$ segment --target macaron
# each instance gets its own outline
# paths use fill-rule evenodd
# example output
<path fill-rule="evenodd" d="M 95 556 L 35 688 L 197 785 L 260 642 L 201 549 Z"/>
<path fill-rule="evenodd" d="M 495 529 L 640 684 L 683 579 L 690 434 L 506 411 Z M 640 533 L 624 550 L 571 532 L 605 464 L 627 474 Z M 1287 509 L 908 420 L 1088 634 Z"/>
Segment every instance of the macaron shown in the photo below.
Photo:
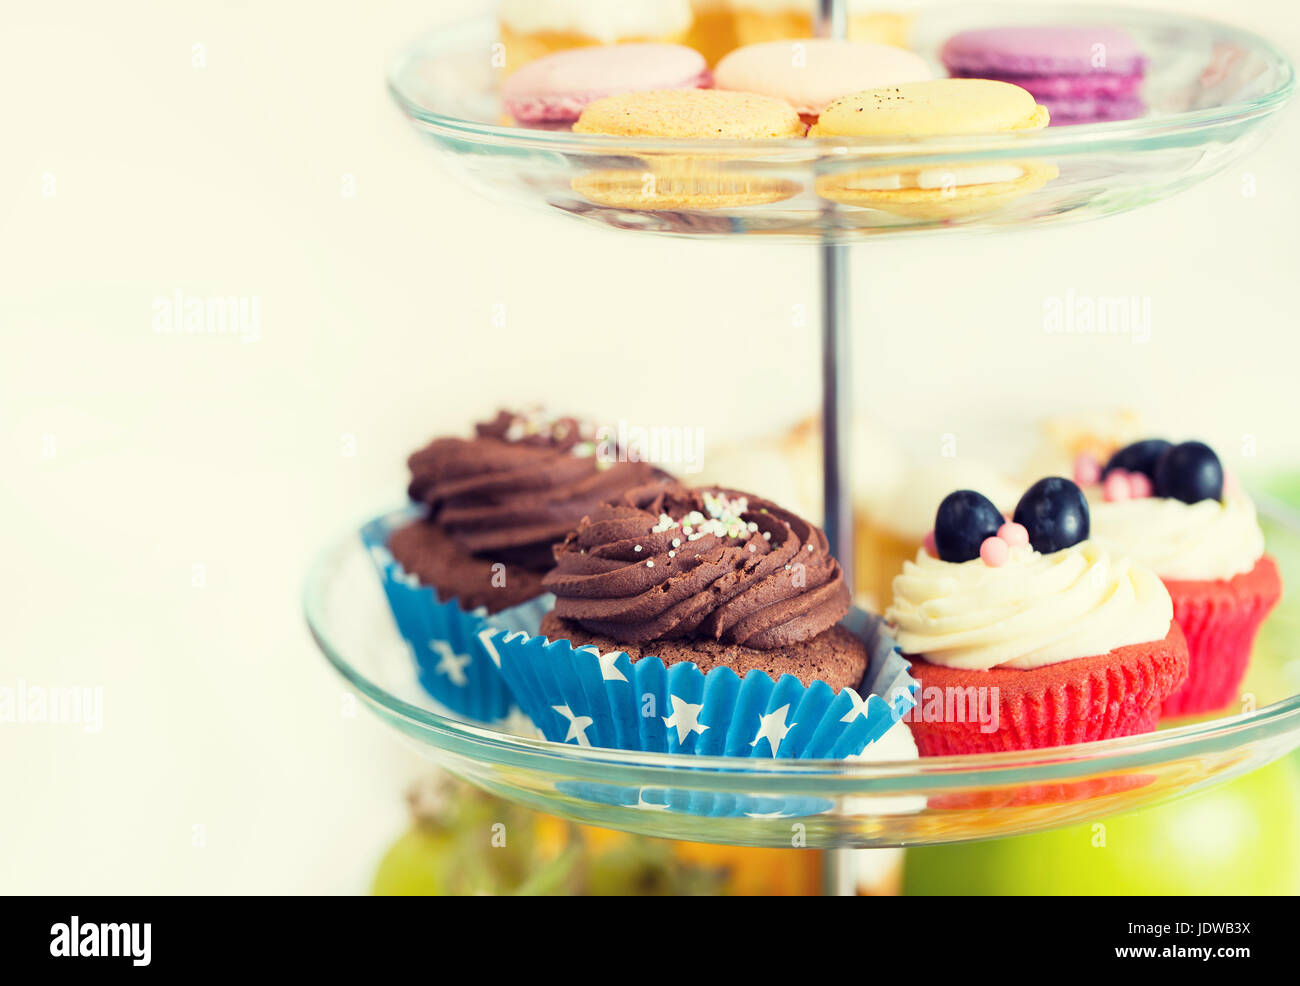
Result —
<path fill-rule="evenodd" d="M 1134 39 L 1121 29 L 1103 26 L 1024 25 L 962 32 L 949 39 L 942 48 L 941 59 L 953 77 L 1001 80 L 1019 85 L 1048 107 L 1054 125 L 1130 119 L 1146 111 L 1140 92 L 1148 61 Z"/>
<path fill-rule="evenodd" d="M 628 137 L 745 141 L 802 137 L 805 127 L 795 110 L 782 100 L 758 94 L 699 89 L 623 93 L 591 103 L 573 126 L 574 133 L 604 134 Z M 725 154 L 646 153 L 634 158 L 631 167 L 601 168 L 575 178 L 571 186 L 584 198 L 599 205 L 635 210 L 679 210 L 702 211 L 769 203 L 793 197 L 799 190 L 797 183 L 730 166 L 744 157 L 744 151 L 730 150 Z"/>
<path fill-rule="evenodd" d="M 576 48 L 555 53 L 530 62 L 502 82 L 501 95 L 506 113 L 517 123 L 527 126 L 557 126 L 574 123 L 590 103 L 612 95 L 639 90 L 693 89 L 709 85 L 711 78 L 705 58 L 690 47 L 667 44 L 619 44 Z"/>
<path fill-rule="evenodd" d="M 1048 109 L 1037 104 L 1032 95 L 1022 88 L 1005 82 L 969 79 L 941 79 L 916 82 L 868 90 L 836 100 L 823 111 L 808 136 L 881 137 L 904 137 L 988 134 L 1037 129 L 1047 126 L 1049 119 Z"/>
<path fill-rule="evenodd" d="M 1047 127 L 1049 114 L 1027 91 L 1007 83 L 986 80 L 948 79 L 917 82 L 863 92 L 837 100 L 824 110 L 809 137 L 852 137 L 903 138 L 1014 133 Z M 1059 174 L 1053 164 L 1034 161 L 1001 160 L 978 164 L 937 162 L 903 166 L 884 166 L 824 175 L 815 183 L 818 194 L 834 202 L 876 209 L 913 218 L 946 220 L 987 213 L 1044 185 Z"/>
<path fill-rule="evenodd" d="M 802 137 L 806 130 L 796 111 L 785 101 L 761 94 L 707 89 L 678 89 L 630 92 L 604 98 L 587 105 L 572 129 L 577 133 L 662 138 L 730 139 L 747 140 Z"/>
<path fill-rule="evenodd" d="M 803 117 L 811 122 L 834 100 L 868 89 L 931 79 L 932 73 L 925 59 L 905 49 L 879 44 L 827 39 L 775 40 L 735 49 L 720 61 L 715 71 L 715 84 L 720 89 L 758 93 L 787 101 Z"/>

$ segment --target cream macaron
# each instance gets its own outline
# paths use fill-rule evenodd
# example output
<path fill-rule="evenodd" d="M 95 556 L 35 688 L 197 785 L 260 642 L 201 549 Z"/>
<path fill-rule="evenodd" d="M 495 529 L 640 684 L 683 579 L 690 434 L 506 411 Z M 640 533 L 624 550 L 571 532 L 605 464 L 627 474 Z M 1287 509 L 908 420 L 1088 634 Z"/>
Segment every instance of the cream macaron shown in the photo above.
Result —
<path fill-rule="evenodd" d="M 831 103 L 846 96 L 881 87 L 932 79 L 929 63 L 918 55 L 904 49 L 886 45 L 831 39 L 773 40 L 736 49 L 720 61 L 715 70 L 715 84 L 719 89 L 752 92 L 780 98 L 791 104 L 800 115 L 811 122 Z"/>
<path fill-rule="evenodd" d="M 746 141 L 803 137 L 806 126 L 788 102 L 760 94 L 704 89 L 631 92 L 600 99 L 587 106 L 573 127 L 573 133 L 615 135 L 629 138 Z M 798 184 L 728 167 L 744 153 L 731 150 L 724 154 L 658 152 L 639 154 L 635 167 L 619 169 L 602 168 L 573 179 L 573 189 L 590 201 L 605 206 L 643 210 L 706 210 L 775 202 L 797 194 Z"/>
<path fill-rule="evenodd" d="M 1038 130 L 1047 126 L 1050 114 L 1027 91 L 1010 83 L 970 79 L 941 79 L 876 88 L 839 99 L 826 108 L 809 132 L 809 137 L 906 138 L 945 136 L 994 135 Z M 817 194 L 830 200 L 916 218 L 946 220 L 987 213 L 1046 184 L 1059 174 L 1053 164 L 1036 161 L 999 160 L 981 164 L 936 162 L 920 165 L 875 167 L 824 176 L 817 181 Z"/>

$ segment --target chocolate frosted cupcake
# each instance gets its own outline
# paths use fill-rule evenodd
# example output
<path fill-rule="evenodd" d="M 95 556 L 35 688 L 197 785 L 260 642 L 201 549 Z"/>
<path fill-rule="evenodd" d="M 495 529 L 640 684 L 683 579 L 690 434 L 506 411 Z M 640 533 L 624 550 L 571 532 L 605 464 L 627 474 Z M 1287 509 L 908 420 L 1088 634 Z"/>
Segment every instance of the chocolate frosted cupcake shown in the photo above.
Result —
<path fill-rule="evenodd" d="M 522 605 L 537 599 L 537 617 L 544 608 L 542 577 L 553 562 L 553 547 L 588 512 L 610 497 L 660 475 L 649 463 L 620 461 L 596 440 L 595 430 L 572 419 L 502 411 L 491 421 L 477 425 L 475 438 L 440 438 L 411 456 L 409 495 L 416 508 L 374 520 L 360 532 L 380 575 L 395 622 L 412 651 L 421 685 L 437 701 L 455 713 L 488 723 L 508 716 L 514 699 L 478 636 L 488 626 L 513 629 L 534 617 L 519 615 Z"/>
<path fill-rule="evenodd" d="M 772 503 L 750 495 L 718 489 L 690 489 L 673 484 L 642 487 L 591 512 L 555 551 L 555 568 L 542 582 L 556 597 L 555 609 L 542 620 L 542 633 L 606 651 L 623 650 L 634 661 L 651 653 L 667 666 L 690 660 L 704 672 L 725 665 L 741 675 L 759 669 L 776 678 L 789 673 L 807 685 L 818 679 L 837 689 L 860 684 L 868 662 L 865 644 L 838 624 L 850 608 L 849 590 L 821 530 Z"/>
<path fill-rule="evenodd" d="M 554 608 L 517 633 L 488 628 L 479 636 L 521 707 L 548 739 L 556 742 L 658 752 L 768 758 L 842 758 L 857 755 L 882 736 L 912 704 L 915 685 L 879 618 L 850 607 L 849 590 L 822 531 L 781 507 L 752 495 L 716 488 L 691 489 L 671 481 L 634 489 L 591 511 L 555 550 L 556 566 L 542 581 L 556 599 Z"/>
<path fill-rule="evenodd" d="M 477 424 L 474 439 L 440 438 L 410 456 L 410 499 L 427 507 L 425 517 L 394 532 L 387 545 L 394 558 L 423 584 L 435 588 L 440 599 L 456 598 L 467 609 L 485 608 L 492 614 L 541 595 L 542 577 L 553 564 L 552 549 L 580 519 L 602 502 L 630 488 L 651 481 L 657 470 L 646 462 L 605 462 L 597 455 L 596 431 L 572 418 L 549 419 L 536 414 L 519 414 L 502 410 L 493 421 Z"/>

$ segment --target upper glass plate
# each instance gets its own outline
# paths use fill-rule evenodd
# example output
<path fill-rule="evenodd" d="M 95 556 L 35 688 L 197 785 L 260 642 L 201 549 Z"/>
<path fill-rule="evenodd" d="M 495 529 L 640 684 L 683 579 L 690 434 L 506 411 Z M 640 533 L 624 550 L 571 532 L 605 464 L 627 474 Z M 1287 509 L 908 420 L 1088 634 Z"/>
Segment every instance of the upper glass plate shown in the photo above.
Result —
<path fill-rule="evenodd" d="M 883 233 L 944 228 L 996 228 L 1113 214 L 1158 200 L 1219 172 L 1258 143 L 1294 88 L 1294 68 L 1272 44 L 1252 33 L 1209 21 L 1131 9 L 1086 5 L 1049 9 L 975 3 L 921 10 L 914 21 L 912 45 L 943 73 L 936 54 L 945 39 L 959 30 L 1023 23 L 1107 24 L 1128 30 L 1150 59 L 1142 96 L 1148 110 L 1141 118 L 1004 135 L 892 140 L 831 138 L 751 141 L 650 140 L 506 126 L 497 92 L 499 77 L 490 57 L 497 26 L 489 17 L 439 29 L 423 37 L 400 57 L 388 78 L 391 92 L 417 128 L 429 137 L 452 169 L 491 197 L 546 208 L 609 226 L 684 235 L 759 234 L 850 241 Z M 895 181 L 915 184 L 918 168 L 937 193 L 921 206 L 845 204 L 843 190 L 878 189 Z M 1002 175 L 1000 187 L 971 186 L 972 177 Z"/>
<path fill-rule="evenodd" d="M 306 586 L 305 609 L 313 635 L 330 662 L 376 713 L 449 771 L 504 797 L 575 820 L 662 837 L 763 846 L 856 847 L 928 844 L 1011 835 L 1089 820 L 1153 805 L 1235 777 L 1285 754 L 1300 744 L 1300 593 L 1286 595 L 1263 627 L 1243 693 L 1255 707 L 1244 714 L 1203 720 L 1149 734 L 1063 748 L 882 763 L 745 759 L 644 753 L 556 744 L 466 722 L 438 710 L 416 682 L 414 661 L 395 627 L 373 567 L 355 532 L 328 549 L 314 566 Z M 1300 519 L 1279 510 L 1263 516 L 1269 551 L 1279 561 L 1285 585 L 1300 586 Z"/>

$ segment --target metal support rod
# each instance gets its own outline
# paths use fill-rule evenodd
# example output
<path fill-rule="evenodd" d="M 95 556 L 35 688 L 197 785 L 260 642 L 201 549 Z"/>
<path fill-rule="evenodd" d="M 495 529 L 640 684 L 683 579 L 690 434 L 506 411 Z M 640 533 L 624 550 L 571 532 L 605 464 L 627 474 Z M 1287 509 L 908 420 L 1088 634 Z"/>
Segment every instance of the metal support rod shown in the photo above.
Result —
<path fill-rule="evenodd" d="M 824 525 L 832 551 L 839 561 L 848 585 L 853 587 L 853 514 L 850 488 L 851 368 L 849 335 L 848 250 L 846 246 L 825 242 L 820 246 L 822 379 L 823 473 Z"/>
<path fill-rule="evenodd" d="M 829 236 L 824 236 L 820 249 L 822 382 L 823 490 L 824 524 L 831 550 L 840 563 L 846 583 L 853 588 L 853 517 L 850 490 L 849 430 L 851 419 L 851 366 L 849 356 L 849 295 L 847 246 L 834 243 Z M 854 895 L 856 889 L 848 852 L 829 850 L 824 855 L 822 892 L 828 896 Z M 847 0 L 818 0 L 815 33 L 818 37 L 843 38 L 847 36 Z"/>

